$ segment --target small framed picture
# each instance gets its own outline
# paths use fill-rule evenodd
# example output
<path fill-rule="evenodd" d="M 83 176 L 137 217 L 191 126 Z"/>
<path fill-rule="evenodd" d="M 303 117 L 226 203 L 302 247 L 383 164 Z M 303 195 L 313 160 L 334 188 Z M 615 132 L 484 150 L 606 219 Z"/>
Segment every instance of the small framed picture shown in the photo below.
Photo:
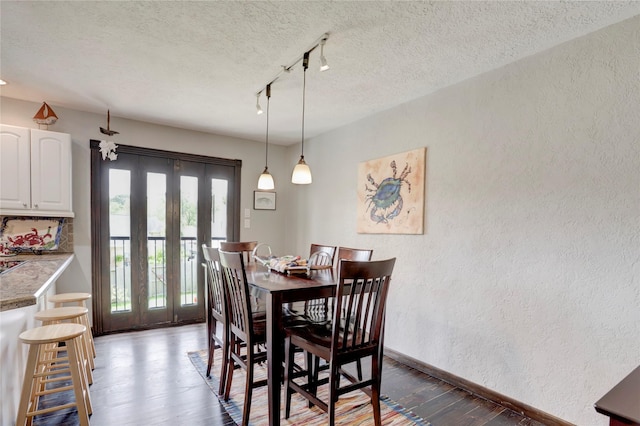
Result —
<path fill-rule="evenodd" d="M 254 210 L 276 210 L 276 193 L 274 192 L 258 191 L 254 191 Z"/>

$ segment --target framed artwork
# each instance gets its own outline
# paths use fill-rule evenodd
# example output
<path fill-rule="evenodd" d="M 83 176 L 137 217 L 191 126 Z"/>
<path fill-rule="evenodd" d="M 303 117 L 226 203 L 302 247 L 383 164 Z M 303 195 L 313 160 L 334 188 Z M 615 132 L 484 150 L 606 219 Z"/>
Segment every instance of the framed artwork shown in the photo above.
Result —
<path fill-rule="evenodd" d="M 426 147 L 414 150 L 360 163 L 358 167 L 357 185 L 357 232 L 371 234 L 423 234 L 424 230 L 425 180 Z"/>
<path fill-rule="evenodd" d="M 276 210 L 276 193 L 274 192 L 258 191 L 254 191 L 254 210 Z"/>

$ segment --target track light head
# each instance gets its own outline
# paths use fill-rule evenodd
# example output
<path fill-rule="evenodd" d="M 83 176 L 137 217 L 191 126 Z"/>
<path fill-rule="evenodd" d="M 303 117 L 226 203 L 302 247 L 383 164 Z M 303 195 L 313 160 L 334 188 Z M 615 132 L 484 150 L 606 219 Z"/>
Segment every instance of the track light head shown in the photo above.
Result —
<path fill-rule="evenodd" d="M 263 114 L 263 111 L 260 105 L 260 101 L 259 103 L 261 92 L 256 95 L 257 98 L 256 103 L 257 115 L 259 115 Z"/>
<path fill-rule="evenodd" d="M 331 69 L 330 68 L 324 55 L 324 46 L 326 42 L 326 38 L 325 38 L 320 41 L 320 63 L 321 61 L 320 71 L 325 71 L 329 69 Z"/>

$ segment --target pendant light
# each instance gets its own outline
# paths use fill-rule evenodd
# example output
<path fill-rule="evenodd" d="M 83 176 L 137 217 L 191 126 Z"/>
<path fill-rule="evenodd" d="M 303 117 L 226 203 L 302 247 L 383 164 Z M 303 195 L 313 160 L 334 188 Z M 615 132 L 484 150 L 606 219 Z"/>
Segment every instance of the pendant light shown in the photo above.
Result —
<path fill-rule="evenodd" d="M 271 83 L 266 86 L 267 107 L 266 108 L 266 133 L 265 156 L 265 166 L 264 170 L 260 176 L 258 182 L 258 190 L 273 190 L 275 187 L 274 180 L 272 176 L 268 170 L 268 154 L 269 132 L 269 111 L 271 91 Z"/>
<path fill-rule="evenodd" d="M 305 107 L 306 81 L 306 73 L 309 61 L 309 52 L 305 52 L 303 59 L 303 90 L 302 113 L 302 127 L 301 150 L 301 156 L 292 173 L 292 183 L 297 184 L 312 184 L 312 179 L 311 172 L 309 167 L 304 160 L 304 129 Z"/>

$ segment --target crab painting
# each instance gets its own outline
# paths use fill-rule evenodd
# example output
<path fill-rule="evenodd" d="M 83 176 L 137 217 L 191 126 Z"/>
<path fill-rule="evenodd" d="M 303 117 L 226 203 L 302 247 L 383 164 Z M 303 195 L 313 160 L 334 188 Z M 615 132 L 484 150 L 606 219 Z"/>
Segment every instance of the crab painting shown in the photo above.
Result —
<path fill-rule="evenodd" d="M 399 215 L 403 207 L 403 200 L 401 194 L 402 185 L 406 185 L 409 192 L 411 192 L 411 184 L 406 178 L 411 172 L 411 168 L 407 162 L 402 172 L 397 177 L 397 168 L 395 160 L 390 162 L 390 166 L 393 171 L 393 176 L 385 178 L 380 184 L 376 183 L 371 174 L 367 174 L 367 179 L 372 186 L 365 185 L 367 193 L 366 198 L 368 203 L 367 210 L 371 207 L 370 219 L 377 223 L 386 223 Z"/>

